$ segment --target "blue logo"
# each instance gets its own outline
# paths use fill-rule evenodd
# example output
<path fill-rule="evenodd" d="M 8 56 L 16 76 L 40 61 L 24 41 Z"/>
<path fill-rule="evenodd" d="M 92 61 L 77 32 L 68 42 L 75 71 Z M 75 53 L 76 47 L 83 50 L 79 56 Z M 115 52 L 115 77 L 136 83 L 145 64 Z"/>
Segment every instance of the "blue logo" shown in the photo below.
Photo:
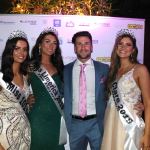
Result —
<path fill-rule="evenodd" d="M 92 43 L 94 44 L 98 44 L 98 40 L 93 40 Z"/>
<path fill-rule="evenodd" d="M 61 27 L 61 20 L 59 19 L 54 19 L 53 22 L 53 26 L 56 27 Z"/>

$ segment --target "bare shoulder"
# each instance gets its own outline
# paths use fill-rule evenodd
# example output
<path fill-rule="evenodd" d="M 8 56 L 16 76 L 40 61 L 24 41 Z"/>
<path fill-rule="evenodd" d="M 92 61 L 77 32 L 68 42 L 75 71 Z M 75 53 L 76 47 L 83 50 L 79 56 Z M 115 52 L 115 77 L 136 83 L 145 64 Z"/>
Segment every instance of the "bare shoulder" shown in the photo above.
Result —
<path fill-rule="evenodd" d="M 149 72 L 146 66 L 142 64 L 136 64 L 134 71 L 134 74 L 139 76 L 143 76 L 144 78 L 144 75 L 149 75 Z"/>

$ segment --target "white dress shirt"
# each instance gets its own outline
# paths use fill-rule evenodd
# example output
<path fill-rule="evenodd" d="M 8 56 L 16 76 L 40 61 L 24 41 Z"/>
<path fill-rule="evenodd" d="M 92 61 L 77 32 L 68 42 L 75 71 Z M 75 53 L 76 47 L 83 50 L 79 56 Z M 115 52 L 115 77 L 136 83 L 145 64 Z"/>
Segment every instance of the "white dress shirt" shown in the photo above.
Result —
<path fill-rule="evenodd" d="M 95 72 L 94 65 L 92 59 L 90 59 L 85 63 L 84 64 L 86 64 L 85 71 L 86 79 L 87 95 L 86 93 L 87 105 L 87 115 L 91 115 L 96 114 L 95 101 Z M 80 69 L 80 64 L 83 64 L 83 63 L 78 60 L 77 60 L 74 65 L 73 68 L 73 74 L 72 78 L 73 84 L 73 94 L 72 111 L 72 115 L 76 115 L 79 116 L 79 85 Z"/>

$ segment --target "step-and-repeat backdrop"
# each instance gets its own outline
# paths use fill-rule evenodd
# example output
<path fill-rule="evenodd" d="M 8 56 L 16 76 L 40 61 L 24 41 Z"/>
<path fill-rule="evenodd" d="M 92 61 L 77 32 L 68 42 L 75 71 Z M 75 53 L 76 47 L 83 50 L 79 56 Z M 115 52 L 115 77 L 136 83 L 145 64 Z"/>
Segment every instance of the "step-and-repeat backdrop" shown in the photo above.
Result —
<path fill-rule="evenodd" d="M 74 51 L 73 45 L 71 41 L 73 34 L 79 31 L 85 30 L 89 31 L 92 35 L 93 39 L 93 51 L 92 55 L 93 59 L 109 64 L 110 62 L 110 58 L 117 32 L 121 29 L 131 29 L 134 34 L 137 40 L 137 44 L 139 51 L 138 56 L 138 60 L 143 64 L 144 44 L 144 31 L 145 25 L 144 27 L 145 19 L 127 18 L 106 17 L 100 16 L 78 16 L 72 15 L 74 16 L 68 15 L 0 15 L 0 61 L 1 59 L 1 55 L 3 50 L 5 46 L 6 41 L 10 33 L 15 30 L 23 30 L 27 34 L 30 45 L 30 51 L 35 43 L 35 42 L 41 31 L 47 27 L 51 27 L 55 28 L 58 32 L 59 39 L 63 57 L 64 63 L 66 64 L 72 61 L 76 58 Z M 68 142 L 65 147 L 66 150 L 69 150 Z M 88 150 L 90 149 L 88 146 Z"/>
<path fill-rule="evenodd" d="M 74 51 L 73 45 L 71 41 L 73 34 L 79 31 L 85 30 L 89 31 L 92 35 L 93 39 L 93 47 L 94 49 L 92 55 L 93 59 L 109 64 L 111 52 L 113 47 L 117 32 L 121 29 L 130 29 L 134 33 L 137 40 L 137 44 L 139 51 L 138 56 L 138 60 L 143 64 L 144 42 L 144 35 L 145 21 L 144 19 L 130 18 L 107 17 L 101 16 L 87 16 L 65 15 L 27 15 L 12 14 L 8 15 L 0 15 L 0 58 L 6 42 L 7 38 L 11 32 L 18 29 L 23 31 L 27 34 L 30 45 L 30 50 L 31 50 L 37 38 L 41 31 L 48 27 L 54 27 L 58 32 L 59 39 L 61 46 L 62 53 L 64 62 L 66 64 L 72 61 L 76 58 Z"/>

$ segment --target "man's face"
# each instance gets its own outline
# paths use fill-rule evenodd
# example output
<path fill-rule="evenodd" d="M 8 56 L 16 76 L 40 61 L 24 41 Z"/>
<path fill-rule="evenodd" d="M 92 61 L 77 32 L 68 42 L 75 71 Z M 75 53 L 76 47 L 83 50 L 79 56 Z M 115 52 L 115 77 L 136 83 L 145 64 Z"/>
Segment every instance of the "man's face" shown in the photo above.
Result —
<path fill-rule="evenodd" d="M 75 42 L 75 45 L 74 50 L 76 54 L 78 59 L 82 62 L 86 62 L 87 60 L 91 58 L 91 54 L 93 50 L 93 48 L 92 44 L 90 40 L 87 36 L 80 36 L 79 38 L 78 36 Z"/>

